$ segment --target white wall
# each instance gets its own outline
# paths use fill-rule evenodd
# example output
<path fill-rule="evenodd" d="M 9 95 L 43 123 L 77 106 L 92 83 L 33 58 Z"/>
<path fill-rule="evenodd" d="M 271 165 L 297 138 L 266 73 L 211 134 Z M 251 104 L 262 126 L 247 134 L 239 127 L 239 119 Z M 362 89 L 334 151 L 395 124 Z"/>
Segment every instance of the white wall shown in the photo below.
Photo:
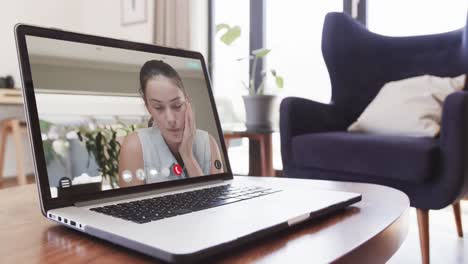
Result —
<path fill-rule="evenodd" d="M 0 17 L 0 36 L 2 36 L 0 43 L 0 76 L 10 74 L 15 78 L 16 86 L 20 87 L 20 78 L 13 30 L 16 23 L 25 23 L 86 33 L 147 43 L 151 43 L 153 39 L 154 0 L 147 0 L 147 21 L 144 23 L 122 26 L 121 19 L 120 1 L 116 0 L 64 0 L 16 0 L 14 1 L 3 1 L 2 6 L 3 13 Z M 191 49 L 201 51 L 206 57 L 207 51 L 207 19 L 207 0 L 191 2 L 190 22 L 191 26 Z"/>
<path fill-rule="evenodd" d="M 14 1 L 3 1 L 2 6 L 3 13 L 0 17 L 0 34 L 3 38 L 0 42 L 0 76 L 11 75 L 15 78 L 15 87 L 21 87 L 20 75 L 17 57 L 16 47 L 14 37 L 14 25 L 18 23 L 24 23 L 48 27 L 54 27 L 77 32 L 102 35 L 111 37 L 150 43 L 152 41 L 153 15 L 153 1 L 148 1 L 148 10 L 147 22 L 145 23 L 128 26 L 121 26 L 120 19 L 120 1 L 110 0 L 90 1 L 92 0 L 43 0 L 39 1 L 35 0 L 16 0 Z M 12 176 L 16 174 L 13 144 L 10 138 L 7 147 L 7 155 L 4 172 L 5 176 Z M 32 173 L 32 168 L 29 155 L 30 151 L 29 145 L 25 139 L 26 166 L 28 173 Z"/>
<path fill-rule="evenodd" d="M 0 17 L 0 34 L 2 37 L 0 43 L 0 76 L 11 75 L 15 78 L 15 87 L 21 87 L 16 48 L 14 37 L 14 25 L 21 22 L 36 25 L 51 27 L 57 27 L 72 30 L 79 30 L 82 26 L 82 12 L 83 8 L 82 3 L 78 0 L 71 0 L 67 1 L 57 0 L 44 0 L 40 1 L 28 0 L 17 0 L 13 1 L 2 1 L 2 8 L 3 11 Z M 4 171 L 5 176 L 11 176 L 16 174 L 13 141 L 10 139 L 7 144 L 7 152 Z M 32 168 L 30 160 L 30 149 L 25 138 L 25 162 L 27 171 L 32 173 Z"/>
<path fill-rule="evenodd" d="M 86 33 L 99 35 L 147 43 L 151 43 L 153 39 L 154 1 L 150 0 L 147 1 L 147 19 L 146 23 L 135 24 L 124 26 L 121 25 L 121 12 L 120 1 L 112 0 L 81 0 L 83 9 L 82 17 L 83 19 L 83 28 Z"/>
<path fill-rule="evenodd" d="M 66 1 L 60 0 L 44 0 L 40 1 L 28 0 L 16 0 L 14 1 L 2 1 L 2 8 L 3 11 L 0 17 L 0 34 L 2 37 L 0 43 L 0 75 L 4 75 L 11 74 L 14 78 L 18 88 L 20 85 L 20 77 L 17 59 L 17 55 L 14 37 L 14 25 L 17 23 L 25 23 L 50 27 L 57 27 L 72 30 L 78 30 L 82 28 L 82 19 L 83 6 L 80 0 L 70 0 Z"/>

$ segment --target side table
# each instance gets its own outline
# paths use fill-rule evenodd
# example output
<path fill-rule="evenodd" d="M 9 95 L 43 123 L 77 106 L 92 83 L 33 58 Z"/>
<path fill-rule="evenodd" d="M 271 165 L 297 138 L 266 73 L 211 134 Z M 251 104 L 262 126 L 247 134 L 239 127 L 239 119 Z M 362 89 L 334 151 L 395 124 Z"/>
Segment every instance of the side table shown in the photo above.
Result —
<path fill-rule="evenodd" d="M 275 176 L 275 171 L 273 168 L 272 138 L 273 131 L 263 131 L 235 130 L 230 131 L 223 131 L 225 141 L 228 148 L 231 139 L 249 138 L 249 175 L 254 176 Z"/>

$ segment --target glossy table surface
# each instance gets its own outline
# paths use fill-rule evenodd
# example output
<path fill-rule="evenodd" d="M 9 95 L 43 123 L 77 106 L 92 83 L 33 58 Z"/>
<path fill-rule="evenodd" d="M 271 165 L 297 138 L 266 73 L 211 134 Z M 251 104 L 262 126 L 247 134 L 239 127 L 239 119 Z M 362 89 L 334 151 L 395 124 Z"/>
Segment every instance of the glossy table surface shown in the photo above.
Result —
<path fill-rule="evenodd" d="M 387 187 L 369 184 L 294 179 L 294 184 L 299 188 L 304 188 L 311 191 L 315 189 L 328 190 L 340 190 L 361 193 L 363 197 L 362 201 L 344 210 L 323 218 L 306 222 L 275 234 L 271 234 L 266 237 L 212 258 L 213 262 L 233 263 L 384 263 L 396 252 L 406 237 L 408 230 L 409 201 L 406 195 L 397 190 Z M 36 186 L 32 184 L 0 190 L 0 263 L 153 263 L 158 261 L 144 255 L 58 225 L 45 219 L 40 212 Z M 266 181 L 281 188 L 284 178 L 258 177 L 259 181 Z M 244 177 L 238 177 L 240 181 Z"/>

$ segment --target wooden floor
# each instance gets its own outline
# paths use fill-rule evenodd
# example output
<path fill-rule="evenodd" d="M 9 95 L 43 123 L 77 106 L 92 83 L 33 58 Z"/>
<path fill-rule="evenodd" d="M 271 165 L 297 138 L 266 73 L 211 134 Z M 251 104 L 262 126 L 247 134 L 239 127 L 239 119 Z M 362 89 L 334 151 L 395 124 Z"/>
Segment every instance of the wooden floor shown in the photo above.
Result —
<path fill-rule="evenodd" d="M 468 200 L 461 201 L 462 218 L 462 222 L 464 230 L 464 238 L 459 238 L 457 234 L 452 208 L 448 207 L 440 210 L 430 211 L 429 216 L 430 240 L 430 259 L 432 264 L 445 263 L 449 263 L 453 264 L 462 263 L 468 263 Z M 390 264 L 411 263 L 421 263 L 421 258 L 420 254 L 418 230 L 416 214 L 416 210 L 411 207 L 410 218 L 410 226 L 408 235 L 401 247 L 388 263 Z"/>
<path fill-rule="evenodd" d="M 435 264 L 440 263 L 468 263 L 468 200 L 461 201 L 462 221 L 464 229 L 464 238 L 458 238 L 452 208 L 448 207 L 441 210 L 434 211 L 430 211 L 429 221 L 430 223 L 430 241 L 431 263 Z M 420 254 L 418 230 L 415 208 L 411 208 L 410 215 L 410 226 L 408 235 L 401 247 L 388 263 L 392 264 L 409 263 L 421 263 L 421 258 Z M 0 189 L 16 186 L 16 178 L 6 178 L 0 185 Z M 28 183 L 34 183 L 34 176 L 27 176 Z"/>

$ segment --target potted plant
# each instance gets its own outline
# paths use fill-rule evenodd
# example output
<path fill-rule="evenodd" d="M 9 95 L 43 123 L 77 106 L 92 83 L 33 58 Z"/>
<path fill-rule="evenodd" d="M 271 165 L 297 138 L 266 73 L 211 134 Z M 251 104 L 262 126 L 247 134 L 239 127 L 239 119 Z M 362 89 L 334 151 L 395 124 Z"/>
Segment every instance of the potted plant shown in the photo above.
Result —
<path fill-rule="evenodd" d="M 71 160 L 72 159 L 71 152 L 71 147 L 70 140 L 73 140 L 66 135 L 70 132 L 74 132 L 74 128 L 66 125 L 52 123 L 52 122 L 40 119 L 39 121 L 42 134 L 42 142 L 46 164 L 48 168 L 49 177 L 49 181 L 59 181 L 57 182 L 51 182 L 51 186 L 57 186 L 57 197 L 65 197 L 72 196 L 77 194 L 94 193 L 101 190 L 101 182 L 88 182 L 76 184 L 75 181 L 76 176 L 72 175 Z M 64 178 L 72 182 L 72 186 L 64 188 L 61 187 L 61 182 Z"/>
<path fill-rule="evenodd" d="M 248 84 L 242 82 L 242 84 L 248 91 L 248 95 L 243 96 L 246 115 L 246 127 L 250 130 L 272 130 L 273 122 L 273 112 L 276 96 L 265 94 L 265 88 L 268 72 L 272 75 L 275 80 L 275 85 L 279 88 L 283 88 L 284 84 L 283 78 L 273 69 L 267 71 L 263 71 L 261 75 L 261 79 L 256 87 L 256 78 L 255 73 L 257 69 L 259 60 L 263 59 L 272 51 L 269 49 L 263 48 L 255 50 L 246 58 L 241 58 L 237 61 L 248 59 L 252 62 L 250 77 Z M 229 46 L 241 35 L 241 30 L 239 26 L 232 26 L 225 24 L 220 24 L 216 26 L 216 32 L 225 31 L 220 37 L 220 39 L 223 43 Z"/>
<path fill-rule="evenodd" d="M 78 125 L 57 125 L 45 120 L 40 120 L 40 125 L 43 136 L 43 142 L 44 154 L 47 165 L 55 161 L 59 162 L 68 172 L 70 166 L 69 155 L 70 142 L 66 135 L 71 132 L 76 134 L 79 141 L 83 143 L 88 155 L 88 160 L 87 167 L 89 168 L 92 160 L 94 160 L 102 178 L 102 182 L 96 183 L 81 183 L 71 188 L 67 191 L 62 190 L 62 194 L 73 192 L 100 189 L 109 187 L 113 189 L 118 188 L 118 174 L 119 170 L 118 165 L 118 159 L 121 145 L 120 140 L 135 130 L 146 126 L 146 119 L 143 118 L 135 124 L 125 124 L 117 117 L 115 117 L 116 123 L 107 125 L 98 123 L 96 119 L 90 117 L 89 123 Z"/>
<path fill-rule="evenodd" d="M 250 59 L 253 60 L 249 83 L 248 87 L 244 82 L 243 86 L 249 90 L 249 94 L 244 96 L 243 97 L 246 113 L 246 123 L 247 129 L 260 130 L 272 130 L 273 122 L 273 112 L 276 96 L 265 94 L 265 85 L 267 76 L 267 72 L 262 72 L 260 81 L 258 87 L 255 86 L 256 80 L 255 74 L 259 59 L 263 59 L 272 50 L 266 49 L 260 49 L 258 50 L 254 50 L 250 56 Z M 275 83 L 278 88 L 283 88 L 283 78 L 277 74 L 275 70 L 271 68 L 270 72 L 275 79 Z"/>
<path fill-rule="evenodd" d="M 98 166 L 104 181 L 105 180 L 109 182 L 111 188 L 118 188 L 118 174 L 119 170 L 118 165 L 118 161 L 121 145 L 118 138 L 127 136 L 129 133 L 133 132 L 137 129 L 143 127 L 143 123 L 136 125 L 126 125 L 119 121 L 117 124 L 111 125 L 98 125 L 96 121 L 92 119 L 92 126 L 80 126 L 76 132 L 80 141 L 84 143 L 88 154 L 88 167 L 91 158 L 94 158 Z"/>

